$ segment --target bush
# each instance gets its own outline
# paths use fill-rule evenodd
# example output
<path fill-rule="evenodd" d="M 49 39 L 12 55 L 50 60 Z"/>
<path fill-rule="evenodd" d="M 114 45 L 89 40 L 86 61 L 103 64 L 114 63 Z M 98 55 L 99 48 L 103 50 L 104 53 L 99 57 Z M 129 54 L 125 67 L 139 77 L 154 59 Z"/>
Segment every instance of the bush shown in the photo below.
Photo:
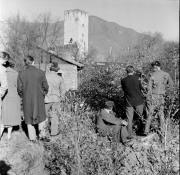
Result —
<path fill-rule="evenodd" d="M 45 146 L 47 159 L 46 167 L 49 171 L 51 175 L 59 174 L 60 175 L 64 174 L 73 175 L 107 175 L 111 174 L 126 175 L 126 174 L 143 175 L 175 174 L 179 170 L 177 165 L 179 150 L 179 138 L 178 132 L 179 126 L 171 120 L 166 121 L 167 126 L 165 142 L 161 143 L 157 134 L 153 134 L 146 138 L 138 138 L 129 146 L 125 146 L 120 143 L 111 142 L 105 137 L 101 137 L 95 132 L 92 120 L 94 116 L 94 112 L 90 110 L 85 110 L 80 106 L 81 102 L 79 96 L 77 98 L 74 92 L 70 92 L 65 100 L 60 103 L 59 120 L 60 118 L 60 135 Z"/>

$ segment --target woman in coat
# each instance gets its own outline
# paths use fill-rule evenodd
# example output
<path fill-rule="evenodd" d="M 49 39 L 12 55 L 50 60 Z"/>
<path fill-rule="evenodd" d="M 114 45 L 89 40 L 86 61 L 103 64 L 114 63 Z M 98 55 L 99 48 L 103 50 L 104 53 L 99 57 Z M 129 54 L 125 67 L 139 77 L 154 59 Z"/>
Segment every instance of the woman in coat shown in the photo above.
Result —
<path fill-rule="evenodd" d="M 21 120 L 20 105 L 20 97 L 18 96 L 17 89 L 17 79 L 18 73 L 13 69 L 14 65 L 11 63 L 7 62 L 6 66 L 7 68 L 7 76 L 8 90 L 6 94 L 4 95 L 2 103 L 2 114 L 0 120 L 1 130 L 2 132 L 0 136 L 1 137 L 3 133 L 4 128 L 8 128 L 8 141 L 11 137 L 11 133 L 12 133 L 13 126 L 17 126 L 21 124 Z"/>

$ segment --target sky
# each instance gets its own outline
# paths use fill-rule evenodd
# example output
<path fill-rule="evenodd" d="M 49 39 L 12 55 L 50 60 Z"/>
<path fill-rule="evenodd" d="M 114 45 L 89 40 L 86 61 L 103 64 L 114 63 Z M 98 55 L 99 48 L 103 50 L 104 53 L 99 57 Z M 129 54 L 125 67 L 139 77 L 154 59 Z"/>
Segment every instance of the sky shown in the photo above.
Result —
<path fill-rule="evenodd" d="M 39 14 L 50 13 L 53 19 L 63 20 L 64 16 L 64 11 L 71 9 L 81 9 L 87 11 L 89 15 L 97 16 L 105 20 L 115 22 L 122 26 L 126 27 L 131 28 L 139 32 L 151 33 L 158 32 L 162 33 L 164 39 L 172 41 L 179 41 L 179 0 L 0 0 L 0 20 L 5 20 L 9 17 L 19 14 L 24 17 L 31 21 L 35 19 Z"/>

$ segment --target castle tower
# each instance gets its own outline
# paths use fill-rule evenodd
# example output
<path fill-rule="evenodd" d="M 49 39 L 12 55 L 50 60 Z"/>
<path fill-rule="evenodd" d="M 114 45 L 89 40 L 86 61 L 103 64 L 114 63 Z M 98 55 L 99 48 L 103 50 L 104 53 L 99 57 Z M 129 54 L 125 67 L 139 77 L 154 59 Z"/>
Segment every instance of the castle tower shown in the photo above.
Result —
<path fill-rule="evenodd" d="M 77 43 L 79 49 L 79 53 L 81 56 L 87 53 L 88 51 L 88 14 L 84 11 L 77 9 L 73 9 L 75 10 L 68 10 L 64 12 L 64 45 L 65 45 L 77 42 L 75 43 Z"/>

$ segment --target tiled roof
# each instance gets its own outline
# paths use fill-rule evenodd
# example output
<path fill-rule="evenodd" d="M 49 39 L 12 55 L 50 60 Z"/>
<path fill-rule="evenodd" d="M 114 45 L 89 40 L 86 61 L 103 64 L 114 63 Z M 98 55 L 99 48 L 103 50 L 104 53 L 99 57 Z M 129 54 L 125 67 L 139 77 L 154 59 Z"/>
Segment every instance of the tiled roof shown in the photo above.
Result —
<path fill-rule="evenodd" d="M 84 65 L 74 60 L 73 59 L 71 56 L 63 56 L 63 57 L 58 55 L 54 52 L 48 51 L 38 46 L 36 47 L 41 50 L 50 55 L 52 55 L 57 58 L 62 60 L 70 64 L 76 65 L 78 68 L 83 68 L 84 66 Z"/>

